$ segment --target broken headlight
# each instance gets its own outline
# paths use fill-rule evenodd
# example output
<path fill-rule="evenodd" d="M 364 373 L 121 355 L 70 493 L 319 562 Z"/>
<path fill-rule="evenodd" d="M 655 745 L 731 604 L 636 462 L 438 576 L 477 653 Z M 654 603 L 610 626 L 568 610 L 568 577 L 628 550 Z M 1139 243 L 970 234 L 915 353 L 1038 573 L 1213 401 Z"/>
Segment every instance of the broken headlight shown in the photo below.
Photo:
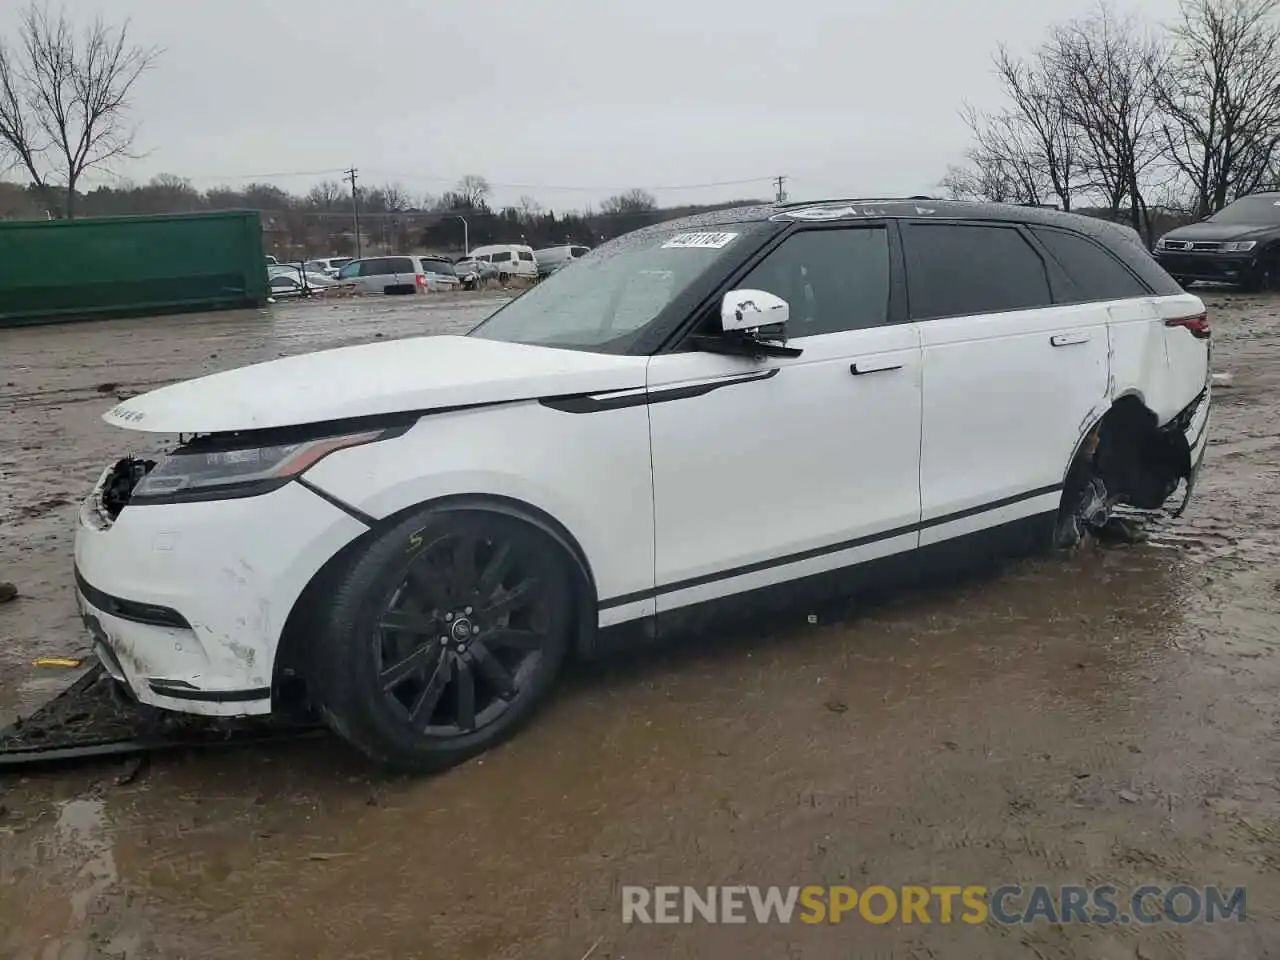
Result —
<path fill-rule="evenodd" d="M 300 475 L 324 457 L 335 451 L 376 441 L 403 431 L 378 429 L 363 432 L 250 446 L 211 438 L 202 438 L 180 447 L 158 461 L 132 491 L 131 503 L 225 499 L 259 495 L 274 490 Z"/>

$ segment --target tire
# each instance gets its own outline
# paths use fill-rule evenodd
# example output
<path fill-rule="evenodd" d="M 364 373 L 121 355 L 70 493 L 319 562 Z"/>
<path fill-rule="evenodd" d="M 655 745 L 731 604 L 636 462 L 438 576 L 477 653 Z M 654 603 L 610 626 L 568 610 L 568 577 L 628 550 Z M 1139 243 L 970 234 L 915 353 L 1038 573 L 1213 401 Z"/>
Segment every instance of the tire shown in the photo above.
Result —
<path fill-rule="evenodd" d="M 561 552 L 540 531 L 513 518 L 480 510 L 439 510 L 424 507 L 378 536 L 348 566 L 319 620 L 323 625 L 310 678 L 316 704 L 334 732 L 372 759 L 402 772 L 423 773 L 443 770 L 502 742 L 529 720 L 550 693 L 568 653 L 573 622 L 571 581 Z"/>
<path fill-rule="evenodd" d="M 1278 276 L 1277 267 L 1277 258 L 1272 255 L 1264 254 L 1263 258 L 1259 260 L 1253 272 L 1242 285 L 1243 289 L 1247 292 L 1267 292 L 1276 289 Z"/>

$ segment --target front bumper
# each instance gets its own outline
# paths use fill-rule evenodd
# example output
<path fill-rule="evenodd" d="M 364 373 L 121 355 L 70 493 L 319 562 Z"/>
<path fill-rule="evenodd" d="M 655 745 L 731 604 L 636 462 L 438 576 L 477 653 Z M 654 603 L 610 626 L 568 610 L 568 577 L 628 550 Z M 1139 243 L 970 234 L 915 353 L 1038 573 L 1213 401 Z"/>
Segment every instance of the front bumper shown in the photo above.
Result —
<path fill-rule="evenodd" d="M 82 505 L 75 543 L 75 574 L 80 612 L 105 668 L 143 703 L 186 713 L 227 716 L 269 713 L 275 655 L 286 620 L 306 585 L 329 558 L 368 528 L 300 484 L 292 483 L 261 496 L 215 501 L 125 506 L 113 523 L 103 518 L 95 491 Z"/>
<path fill-rule="evenodd" d="M 1170 275 L 1181 279 L 1213 282 L 1236 283 L 1246 282 L 1255 268 L 1256 259 L 1253 253 L 1227 254 L 1211 252 L 1180 252 L 1156 250 L 1155 254 L 1157 261 Z"/>

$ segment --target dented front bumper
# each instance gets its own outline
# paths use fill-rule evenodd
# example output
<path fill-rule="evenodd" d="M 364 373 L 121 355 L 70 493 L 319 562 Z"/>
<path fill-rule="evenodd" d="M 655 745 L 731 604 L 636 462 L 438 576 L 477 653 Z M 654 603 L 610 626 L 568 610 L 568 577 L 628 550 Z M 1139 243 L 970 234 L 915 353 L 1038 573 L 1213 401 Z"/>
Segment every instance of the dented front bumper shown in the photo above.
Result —
<path fill-rule="evenodd" d="M 226 716 L 269 713 L 275 652 L 286 621 L 300 593 L 323 563 L 366 527 L 297 483 L 260 496 L 216 501 L 125 506 L 113 520 L 103 512 L 97 486 L 82 507 L 75 543 L 75 578 L 82 617 L 105 667 L 143 703 L 181 712 Z"/>

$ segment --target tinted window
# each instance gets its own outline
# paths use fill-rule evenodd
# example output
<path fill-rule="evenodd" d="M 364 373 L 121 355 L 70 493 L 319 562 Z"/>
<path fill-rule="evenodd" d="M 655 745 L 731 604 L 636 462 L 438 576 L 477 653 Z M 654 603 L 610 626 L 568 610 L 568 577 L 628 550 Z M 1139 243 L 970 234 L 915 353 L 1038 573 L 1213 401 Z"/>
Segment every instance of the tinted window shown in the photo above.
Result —
<path fill-rule="evenodd" d="M 357 276 L 359 272 L 360 264 L 356 262 L 345 264 L 339 271 L 338 276 L 341 280 Z"/>
<path fill-rule="evenodd" d="M 903 231 L 908 274 L 910 310 L 914 319 L 920 320 L 1044 307 L 1052 303 L 1046 271 L 1040 256 L 1015 228 L 979 225 L 909 223 Z"/>
<path fill-rule="evenodd" d="M 396 257 L 386 259 L 387 269 L 383 272 L 390 273 L 415 273 L 419 272 L 417 267 L 412 259 L 407 257 Z"/>
<path fill-rule="evenodd" d="M 422 263 L 424 271 L 439 275 L 450 276 L 455 276 L 455 270 L 453 264 L 447 261 L 423 259 Z"/>
<path fill-rule="evenodd" d="M 359 274 L 364 277 L 381 275 L 387 273 L 386 262 L 384 259 L 376 258 L 365 260 L 360 262 Z"/>
<path fill-rule="evenodd" d="M 589 252 L 588 248 L 584 247 L 571 247 L 571 256 L 574 258 L 578 258 Z"/>
<path fill-rule="evenodd" d="M 887 321 L 890 278 L 888 236 L 884 227 L 809 231 L 796 234 L 771 253 L 735 286 L 740 288 L 765 290 L 788 301 L 791 310 L 786 332 L 789 337 L 801 337 L 864 328 L 883 324 Z"/>
<path fill-rule="evenodd" d="M 1280 193 L 1245 197 L 1237 200 L 1227 206 L 1222 210 L 1207 219 L 1211 222 L 1232 225 L 1273 225 L 1280 224 Z"/>
<path fill-rule="evenodd" d="M 518 255 L 520 260 L 525 261 L 533 261 L 534 257 L 531 252 L 524 251 L 520 251 Z"/>
<path fill-rule="evenodd" d="M 510 261 L 513 255 L 509 252 L 501 252 L 492 254 L 492 262 L 503 262 Z"/>
<path fill-rule="evenodd" d="M 1066 272 L 1077 288 L 1073 299 L 1092 300 L 1108 300 L 1147 296 L 1149 292 L 1114 256 L 1093 241 L 1078 235 L 1052 229 L 1032 228 L 1034 234 Z"/>

